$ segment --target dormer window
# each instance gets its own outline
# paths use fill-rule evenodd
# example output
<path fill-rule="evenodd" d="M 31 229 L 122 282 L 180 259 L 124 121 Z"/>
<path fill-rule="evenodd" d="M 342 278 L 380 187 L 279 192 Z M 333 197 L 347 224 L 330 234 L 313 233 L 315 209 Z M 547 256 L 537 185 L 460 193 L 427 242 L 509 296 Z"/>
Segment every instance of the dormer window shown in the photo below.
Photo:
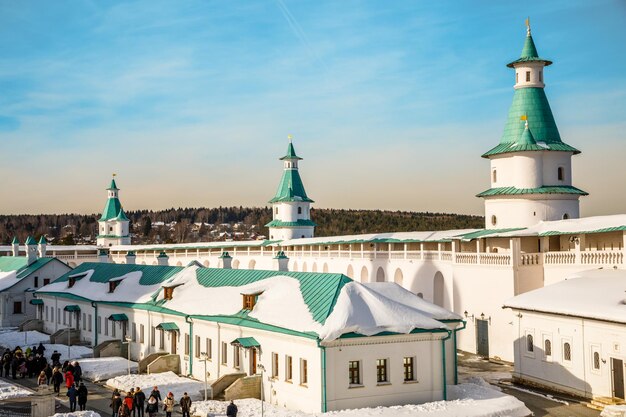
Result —
<path fill-rule="evenodd" d="M 75 285 L 76 281 L 80 280 L 82 278 L 87 275 L 86 273 L 83 273 L 74 275 L 68 277 L 68 288 L 72 288 Z M 44 285 L 48 284 L 47 283 L 45 279 L 44 280 Z M 49 280 L 48 278 L 48 282 L 49 284 Z"/>
<path fill-rule="evenodd" d="M 164 300 L 172 300 L 174 287 L 164 287 L 164 292 L 163 294 Z"/>
<path fill-rule="evenodd" d="M 72 288 L 74 285 L 76 281 L 76 277 L 69 277 L 68 282 L 68 288 Z"/>
<path fill-rule="evenodd" d="M 113 293 L 117 287 L 121 282 L 121 280 L 112 280 L 110 281 L 109 282 L 109 293 Z"/>
<path fill-rule="evenodd" d="M 258 296 L 262 293 L 259 293 L 255 294 L 243 294 L 243 307 L 241 307 L 245 310 L 252 310 L 254 307 L 258 299 Z"/>

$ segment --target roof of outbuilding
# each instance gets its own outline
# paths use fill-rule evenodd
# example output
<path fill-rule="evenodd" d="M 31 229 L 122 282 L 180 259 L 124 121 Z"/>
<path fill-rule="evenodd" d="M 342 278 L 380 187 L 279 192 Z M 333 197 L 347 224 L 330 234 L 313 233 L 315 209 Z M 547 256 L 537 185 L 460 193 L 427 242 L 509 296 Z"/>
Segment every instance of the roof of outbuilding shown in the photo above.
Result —
<path fill-rule="evenodd" d="M 61 276 L 55 282 L 61 282 L 68 281 L 70 276 L 73 276 L 86 273 L 92 270 L 95 272 L 90 276 L 90 282 L 106 283 L 131 272 L 141 272 L 142 274 L 138 284 L 147 286 L 158 284 L 163 282 L 184 268 L 180 267 L 151 265 L 121 264 L 109 263 L 87 262 L 79 265 L 72 271 Z"/>

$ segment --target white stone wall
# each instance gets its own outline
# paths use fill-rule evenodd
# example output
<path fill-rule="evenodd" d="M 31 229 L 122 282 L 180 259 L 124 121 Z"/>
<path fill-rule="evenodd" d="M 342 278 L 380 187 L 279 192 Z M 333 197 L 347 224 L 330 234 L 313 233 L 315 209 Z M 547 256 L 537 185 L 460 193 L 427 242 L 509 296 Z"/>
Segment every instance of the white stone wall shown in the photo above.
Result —
<path fill-rule="evenodd" d="M 569 219 L 578 218 L 580 214 L 578 196 L 574 195 L 544 194 L 545 195 L 525 196 L 508 196 L 500 198 L 496 197 L 490 197 L 485 199 L 485 214 L 486 228 L 493 229 L 525 227 L 531 226 L 541 221 L 562 220 L 566 213 Z M 495 225 L 493 222 L 493 216 L 495 216 Z"/>
<path fill-rule="evenodd" d="M 545 313 L 521 311 L 514 311 L 514 324 L 516 336 L 515 349 L 515 376 L 546 385 L 584 397 L 613 396 L 612 385 L 611 357 L 626 361 L 626 330 L 625 325 Z M 566 361 L 564 355 L 564 342 L 571 344 L 571 361 Z M 599 369 L 594 367 L 593 353 L 599 351 L 600 358 Z M 532 335 L 534 347 L 532 353 L 528 349 L 526 335 Z M 545 340 L 551 341 L 551 355 L 546 355 Z"/>
<path fill-rule="evenodd" d="M 543 73 L 544 63 L 540 62 L 527 62 L 525 63 L 516 64 L 515 68 L 516 78 L 516 82 L 514 86 L 515 89 L 532 87 L 541 88 L 545 88 L 545 83 L 543 79 Z M 530 71 L 530 81 L 526 81 L 526 73 Z"/>

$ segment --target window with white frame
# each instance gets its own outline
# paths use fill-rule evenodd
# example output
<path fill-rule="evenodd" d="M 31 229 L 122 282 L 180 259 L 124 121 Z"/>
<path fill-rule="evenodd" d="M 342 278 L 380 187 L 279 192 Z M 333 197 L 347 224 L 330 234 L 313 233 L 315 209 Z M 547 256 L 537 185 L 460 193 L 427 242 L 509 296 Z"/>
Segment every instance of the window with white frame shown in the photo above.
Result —
<path fill-rule="evenodd" d="M 239 369 L 240 367 L 240 347 L 236 345 L 234 345 L 233 348 L 233 356 L 234 368 Z"/>
<path fill-rule="evenodd" d="M 105 319 L 104 322 L 104 335 L 107 336 L 108 336 L 109 332 L 109 320 Z"/>
<path fill-rule="evenodd" d="M 150 342 L 152 347 L 155 347 L 156 345 L 156 328 L 155 326 L 151 326 L 151 333 Z"/>
<path fill-rule="evenodd" d="M 87 325 L 86 320 L 87 322 L 86 317 L 86 313 L 83 312 L 82 315 L 82 322 L 83 322 L 82 324 L 83 330 L 86 330 L 86 323 Z"/>
<path fill-rule="evenodd" d="M 45 306 L 45 321 L 49 321 L 49 307 L 47 306 Z"/>
<path fill-rule="evenodd" d="M 221 363 L 226 366 L 227 362 L 228 351 L 228 347 L 227 343 L 223 342 L 221 347 L 222 351 Z"/>
<path fill-rule="evenodd" d="M 601 349 L 599 345 L 591 345 L 591 368 L 592 372 L 596 373 L 600 373 L 601 367 Z"/>
<path fill-rule="evenodd" d="M 195 335 L 195 347 L 194 345 L 195 352 L 195 356 L 196 358 L 200 358 L 201 348 L 201 340 L 200 336 Z"/>
<path fill-rule="evenodd" d="M 131 325 L 131 338 L 132 342 L 136 342 L 137 340 L 137 331 L 136 324 L 134 321 Z"/>
<path fill-rule="evenodd" d="M 286 355 L 285 356 L 285 381 L 290 382 L 292 381 L 293 375 L 293 360 L 292 356 Z"/>
<path fill-rule="evenodd" d="M 278 378 L 279 370 L 279 360 L 278 353 L 273 352 L 272 355 L 272 370 L 271 377 L 274 378 Z"/>
<path fill-rule="evenodd" d="M 404 381 L 406 382 L 415 381 L 415 357 L 404 357 L 403 361 L 404 373 Z"/>
<path fill-rule="evenodd" d="M 300 385 L 307 385 L 308 381 L 308 363 L 306 359 L 300 359 Z"/>
<path fill-rule="evenodd" d="M 92 314 L 88 314 L 88 318 L 87 323 L 89 333 L 90 332 L 92 332 Z"/>
<path fill-rule="evenodd" d="M 97 328 L 96 330 L 98 334 L 102 334 L 102 318 L 101 316 L 97 316 Z"/>
<path fill-rule="evenodd" d="M 534 357 L 534 336 L 532 332 L 530 331 L 526 331 L 525 340 L 524 339 L 525 347 L 525 355 L 530 357 Z"/>
<path fill-rule="evenodd" d="M 572 343 L 571 339 L 567 338 L 569 339 L 563 339 L 562 346 L 562 355 L 563 363 L 566 364 L 571 364 L 572 360 Z"/>
<path fill-rule="evenodd" d="M 139 333 L 139 342 L 142 344 L 144 344 L 144 325 L 142 324 L 140 324 Z"/>
<path fill-rule="evenodd" d="M 546 361 L 551 361 L 552 359 L 552 344 L 551 335 L 547 334 L 543 334 L 543 359 Z"/>
<path fill-rule="evenodd" d="M 205 343 L 205 347 L 208 360 L 211 360 L 212 358 L 212 341 L 210 338 L 206 338 Z"/>
<path fill-rule="evenodd" d="M 159 349 L 164 349 L 165 343 L 165 330 L 161 329 L 158 330 L 160 331 L 159 338 Z"/>
<path fill-rule="evenodd" d="M 361 365 L 360 361 L 349 361 L 348 365 L 349 377 L 349 385 L 361 385 L 361 370 L 360 372 Z"/>

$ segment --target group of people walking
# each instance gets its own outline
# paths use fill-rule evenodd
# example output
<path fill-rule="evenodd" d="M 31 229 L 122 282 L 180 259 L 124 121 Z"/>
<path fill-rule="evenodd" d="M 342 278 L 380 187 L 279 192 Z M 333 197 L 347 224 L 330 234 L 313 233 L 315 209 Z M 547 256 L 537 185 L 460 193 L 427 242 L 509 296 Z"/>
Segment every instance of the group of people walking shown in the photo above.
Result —
<path fill-rule="evenodd" d="M 156 417 L 161 407 L 167 417 L 171 417 L 177 403 L 172 392 L 169 392 L 163 400 L 161 394 L 157 386 L 154 386 L 147 399 L 145 394 L 140 387 L 132 388 L 126 392 L 126 394 L 122 399 L 122 395 L 116 388 L 113 392 L 110 405 L 113 417 L 145 417 L 144 411 L 150 417 Z M 190 414 L 192 401 L 186 391 L 177 404 L 180 406 L 183 417 L 190 417 Z"/>
<path fill-rule="evenodd" d="M 17 379 L 18 376 L 22 378 L 31 378 L 39 374 L 43 369 L 51 375 L 51 368 L 46 370 L 49 365 L 44 355 L 45 347 L 40 342 L 39 346 L 27 347 L 24 351 L 20 346 L 16 346 L 13 350 L 6 348 L 2 355 L 1 360 L 0 376 L 3 376 L 2 372 L 4 372 L 4 378 L 10 378 Z"/>

